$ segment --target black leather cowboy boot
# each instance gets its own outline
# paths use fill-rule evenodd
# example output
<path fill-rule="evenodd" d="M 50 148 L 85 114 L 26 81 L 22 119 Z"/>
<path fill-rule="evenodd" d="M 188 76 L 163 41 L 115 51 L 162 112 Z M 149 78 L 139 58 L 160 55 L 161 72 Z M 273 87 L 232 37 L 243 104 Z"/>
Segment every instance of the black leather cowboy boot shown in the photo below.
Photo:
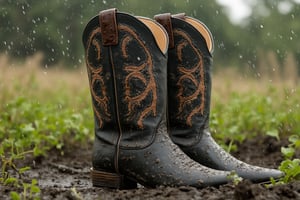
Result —
<path fill-rule="evenodd" d="M 128 188 L 135 188 L 138 183 L 148 187 L 165 186 L 179 186 L 184 185 L 198 187 L 203 187 L 211 185 L 218 185 L 228 182 L 228 172 L 210 169 L 197 163 L 184 154 L 170 139 L 166 127 L 167 77 L 167 60 L 168 36 L 164 29 L 155 21 L 145 18 L 137 18 L 125 13 L 118 12 L 114 9 L 108 9 L 101 12 L 89 21 L 83 33 L 83 39 L 95 121 L 95 137 L 92 162 L 92 181 L 94 186 L 100 186 L 123 189 Z"/>
<path fill-rule="evenodd" d="M 247 164 L 235 158 L 229 154 L 218 145 L 211 136 L 209 129 L 210 97 L 211 93 L 211 74 L 210 69 L 212 62 L 213 39 L 209 30 L 202 22 L 182 14 L 172 16 L 168 13 L 155 16 L 155 19 L 164 26 L 168 33 L 170 39 L 168 57 L 168 113 L 169 129 L 172 140 L 190 157 L 199 163 L 214 169 L 231 171 L 234 170 L 240 177 L 256 182 L 268 181 L 270 177 L 277 178 L 281 177 L 283 173 L 277 170 L 264 168 Z"/>

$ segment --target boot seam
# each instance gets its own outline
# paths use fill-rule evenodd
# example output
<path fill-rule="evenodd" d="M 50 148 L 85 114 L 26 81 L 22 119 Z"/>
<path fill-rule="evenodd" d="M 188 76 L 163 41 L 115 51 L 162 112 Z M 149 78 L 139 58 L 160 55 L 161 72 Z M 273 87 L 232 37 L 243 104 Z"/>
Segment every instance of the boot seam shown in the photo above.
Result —
<path fill-rule="evenodd" d="M 118 127 L 119 132 L 117 142 L 115 146 L 114 164 L 115 169 L 116 173 L 120 174 L 119 173 L 119 162 L 118 164 L 119 156 L 119 151 L 122 135 L 122 129 L 120 121 L 119 111 L 118 94 L 116 85 L 117 85 L 116 77 L 116 73 L 114 64 L 112 56 L 112 51 L 111 46 L 109 46 L 109 50 L 110 62 L 112 69 L 113 74 L 114 94 L 115 95 L 114 102 L 116 110 L 116 119 Z"/>

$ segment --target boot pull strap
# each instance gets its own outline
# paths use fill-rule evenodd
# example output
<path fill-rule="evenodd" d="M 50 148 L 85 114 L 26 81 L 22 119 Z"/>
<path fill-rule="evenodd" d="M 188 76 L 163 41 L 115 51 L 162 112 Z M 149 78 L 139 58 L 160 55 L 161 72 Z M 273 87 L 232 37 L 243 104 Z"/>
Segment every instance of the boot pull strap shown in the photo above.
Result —
<path fill-rule="evenodd" d="M 115 45 L 119 44 L 118 43 L 118 29 L 116 19 L 116 13 L 117 9 L 113 8 L 111 9 L 105 10 L 100 12 L 99 15 L 99 23 L 101 28 L 102 40 L 104 46 Z"/>
<path fill-rule="evenodd" d="M 169 48 L 174 48 L 174 41 L 173 30 L 171 20 L 171 14 L 169 13 L 165 13 L 163 14 L 155 15 L 154 18 L 157 22 L 161 24 L 166 30 L 168 34 L 169 38 Z"/>

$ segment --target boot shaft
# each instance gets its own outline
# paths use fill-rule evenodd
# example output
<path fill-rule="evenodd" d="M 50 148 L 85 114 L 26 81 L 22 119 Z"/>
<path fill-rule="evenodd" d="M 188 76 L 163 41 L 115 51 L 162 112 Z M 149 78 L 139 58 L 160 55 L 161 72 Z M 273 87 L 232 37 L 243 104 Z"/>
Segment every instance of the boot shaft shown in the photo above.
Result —
<path fill-rule="evenodd" d="M 196 144 L 201 139 L 202 130 L 208 127 L 210 110 L 211 86 L 211 73 L 212 57 L 206 41 L 203 35 L 192 24 L 188 23 L 183 15 L 172 17 L 168 14 L 163 14 L 165 15 L 156 16 L 156 20 L 162 24 L 167 30 L 170 40 L 170 44 L 168 54 L 168 121 L 172 139 L 176 143 L 185 146 Z"/>
<path fill-rule="evenodd" d="M 117 145 L 121 148 L 142 148 L 150 144 L 154 139 L 156 130 L 165 115 L 166 103 L 166 70 L 167 56 L 160 50 L 152 33 L 143 22 L 130 15 L 113 11 L 109 12 L 106 11 L 90 20 L 85 29 L 83 35 L 83 43 L 85 48 L 86 62 L 89 80 L 95 119 L 95 131 L 97 139 L 112 145 Z"/>

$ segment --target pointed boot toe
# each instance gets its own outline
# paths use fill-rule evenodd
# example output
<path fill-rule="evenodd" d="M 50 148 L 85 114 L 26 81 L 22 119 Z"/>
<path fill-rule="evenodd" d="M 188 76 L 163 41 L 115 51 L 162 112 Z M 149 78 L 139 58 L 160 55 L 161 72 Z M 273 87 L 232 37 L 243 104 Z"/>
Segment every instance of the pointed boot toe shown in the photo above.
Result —
<path fill-rule="evenodd" d="M 247 164 L 235 158 L 222 149 L 213 139 L 208 131 L 209 127 L 210 102 L 211 94 L 211 72 L 213 44 L 212 36 L 208 28 L 201 22 L 193 18 L 184 15 L 184 14 L 173 15 L 167 14 L 156 15 L 154 19 L 164 26 L 169 35 L 170 41 L 168 55 L 168 121 L 170 133 L 173 142 L 179 146 L 189 157 L 201 164 L 214 169 L 230 171 L 234 171 L 240 176 L 246 179 L 249 179 L 254 182 L 268 181 L 271 177 L 276 179 L 282 177 L 283 173 L 277 170 L 264 168 Z"/>
<path fill-rule="evenodd" d="M 157 22 L 143 17 L 138 18 L 126 13 L 119 12 L 115 9 L 103 10 L 88 22 L 83 33 L 83 41 L 94 115 L 95 137 L 92 159 L 92 178 L 93 186 L 124 189 L 135 188 L 138 183 L 148 187 L 167 186 L 192 186 L 198 188 L 223 184 L 228 182 L 228 172 L 211 169 L 195 162 L 183 153 L 170 139 L 166 125 L 167 87 L 167 62 L 168 36 L 164 29 Z M 178 153 L 184 154 L 178 158 Z"/>
<path fill-rule="evenodd" d="M 262 182 L 269 181 L 271 178 L 278 179 L 284 176 L 284 173 L 278 170 L 261 167 L 248 164 L 234 157 L 228 153 L 215 142 L 208 130 L 205 130 L 200 141 L 195 145 L 188 147 L 182 147 L 181 149 L 190 157 L 206 166 L 214 169 L 230 171 L 234 171 L 242 178 L 251 180 L 253 182 Z"/>

